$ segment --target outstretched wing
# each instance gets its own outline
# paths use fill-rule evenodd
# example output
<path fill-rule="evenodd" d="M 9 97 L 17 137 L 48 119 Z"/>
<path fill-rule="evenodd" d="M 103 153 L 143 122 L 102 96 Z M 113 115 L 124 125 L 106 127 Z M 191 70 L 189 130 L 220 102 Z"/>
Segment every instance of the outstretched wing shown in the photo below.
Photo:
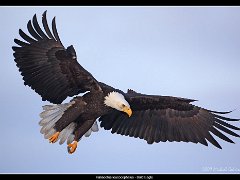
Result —
<path fill-rule="evenodd" d="M 226 118 L 217 114 L 225 114 L 230 112 L 217 112 L 208 110 L 189 104 L 192 100 L 181 98 L 158 96 L 142 95 L 132 91 L 125 95 L 133 111 L 132 117 L 128 118 L 125 113 L 118 111 L 102 116 L 99 120 L 101 123 L 101 127 L 107 130 L 112 129 L 111 133 L 115 133 L 146 140 L 149 144 L 167 141 L 187 142 L 200 143 L 207 146 L 208 145 L 207 140 L 220 149 L 221 147 L 211 134 L 211 133 L 228 142 L 233 143 L 233 141 L 223 134 L 222 131 L 233 136 L 240 137 L 240 136 L 231 130 L 229 129 L 240 130 L 240 128 L 233 126 L 225 121 L 238 121 L 239 119 Z"/>
<path fill-rule="evenodd" d="M 20 29 L 19 34 L 26 42 L 21 41 L 17 39 L 13 41 L 21 47 L 13 47 L 15 60 L 21 74 L 23 76 L 24 84 L 29 86 L 37 92 L 41 96 L 43 100 L 47 100 L 53 103 L 59 104 L 60 103 L 69 96 L 73 96 L 86 91 L 90 91 L 101 90 L 101 89 L 94 77 L 77 62 L 76 54 L 72 45 L 65 49 L 61 42 L 56 29 L 55 16 L 52 21 L 52 32 L 50 31 L 46 17 L 46 10 L 42 16 L 42 22 L 44 31 L 41 29 L 37 21 L 36 14 L 33 17 L 32 22 L 30 19 L 27 25 L 28 30 L 32 37 L 28 36 Z"/>

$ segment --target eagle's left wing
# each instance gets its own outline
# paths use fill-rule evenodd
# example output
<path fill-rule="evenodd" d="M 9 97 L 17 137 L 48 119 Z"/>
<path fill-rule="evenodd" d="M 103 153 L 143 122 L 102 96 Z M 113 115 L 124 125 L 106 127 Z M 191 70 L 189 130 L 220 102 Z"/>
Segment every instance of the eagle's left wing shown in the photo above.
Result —
<path fill-rule="evenodd" d="M 24 84 L 29 86 L 42 97 L 42 100 L 47 100 L 58 105 L 69 96 L 73 96 L 88 91 L 96 91 L 101 90 L 96 79 L 86 70 L 79 64 L 76 57 L 76 53 L 72 45 L 66 49 L 61 42 L 56 28 L 55 17 L 52 21 L 52 33 L 50 30 L 48 25 L 45 11 L 42 16 L 42 22 L 44 30 L 41 29 L 35 14 L 32 20 L 28 22 L 27 27 L 31 36 L 27 35 L 20 28 L 19 32 L 20 36 L 26 41 L 25 42 L 14 38 L 14 42 L 20 46 L 13 46 L 15 61 L 23 78 Z"/>
<path fill-rule="evenodd" d="M 126 114 L 119 111 L 115 111 L 99 118 L 102 127 L 107 130 L 112 129 L 111 133 L 115 133 L 146 140 L 150 144 L 155 142 L 157 143 L 161 141 L 174 141 L 181 142 L 179 141 L 187 142 L 200 143 L 207 146 L 208 145 L 207 140 L 220 149 L 221 147 L 211 134 L 211 133 L 228 142 L 233 143 L 233 141 L 223 134 L 222 131 L 233 136 L 240 137 L 240 136 L 231 130 L 229 129 L 240 130 L 240 128 L 233 126 L 225 121 L 238 121 L 239 119 L 226 118 L 217 114 L 225 114 L 230 112 L 218 112 L 212 111 L 195 106 L 189 103 L 195 100 L 164 96 L 155 96 L 139 94 L 132 91 L 130 91 L 126 94 L 126 98 L 130 105 L 133 112 L 132 116 L 130 118 L 126 116 Z"/>

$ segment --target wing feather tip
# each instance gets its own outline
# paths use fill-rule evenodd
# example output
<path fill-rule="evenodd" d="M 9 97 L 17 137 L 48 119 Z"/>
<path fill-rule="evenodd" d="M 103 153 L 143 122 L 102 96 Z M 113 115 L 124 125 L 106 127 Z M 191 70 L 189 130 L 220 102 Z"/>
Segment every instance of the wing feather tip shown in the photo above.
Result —
<path fill-rule="evenodd" d="M 45 16 L 46 18 L 47 10 L 45 10 L 42 15 L 43 16 Z"/>

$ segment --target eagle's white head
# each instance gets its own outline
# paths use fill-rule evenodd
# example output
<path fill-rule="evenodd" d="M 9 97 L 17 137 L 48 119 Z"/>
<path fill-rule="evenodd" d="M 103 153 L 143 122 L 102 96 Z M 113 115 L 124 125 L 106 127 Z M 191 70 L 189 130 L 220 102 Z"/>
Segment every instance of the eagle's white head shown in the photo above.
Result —
<path fill-rule="evenodd" d="M 110 92 L 105 98 L 104 103 L 105 105 L 123 112 L 127 113 L 129 117 L 132 115 L 132 111 L 129 104 L 125 99 L 123 95 L 117 92 L 113 91 L 114 92 Z"/>

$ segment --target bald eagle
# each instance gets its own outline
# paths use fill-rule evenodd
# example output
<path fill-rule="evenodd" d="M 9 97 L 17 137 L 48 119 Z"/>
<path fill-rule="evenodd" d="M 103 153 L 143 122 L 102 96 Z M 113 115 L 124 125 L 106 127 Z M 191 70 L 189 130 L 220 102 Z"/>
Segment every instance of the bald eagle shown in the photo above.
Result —
<path fill-rule="evenodd" d="M 23 77 L 24 84 L 29 86 L 37 93 L 41 96 L 43 101 L 48 101 L 54 104 L 43 106 L 43 112 L 40 114 L 41 120 L 38 125 L 42 126 L 40 131 L 50 143 L 54 143 L 58 141 L 61 145 L 66 141 L 69 154 L 74 152 L 80 139 L 84 136 L 88 137 L 93 132 L 98 131 L 97 119 L 101 127 L 114 133 L 146 140 L 148 144 L 170 141 L 199 143 L 208 146 L 208 141 L 221 150 L 221 147 L 212 135 L 216 136 L 230 143 L 235 143 L 224 134 L 228 134 L 237 137 L 240 136 L 231 130 L 239 130 L 240 128 L 228 123 L 227 121 L 239 121 L 239 119 L 233 119 L 220 115 L 232 112 L 216 112 L 190 104 L 196 100 L 191 99 L 167 96 L 153 95 L 147 95 L 139 93 L 129 89 L 126 94 L 120 90 L 98 81 L 86 70 L 78 63 L 75 50 L 72 45 L 66 48 L 63 45 L 59 37 L 56 26 L 55 16 L 52 21 L 52 32 L 48 25 L 45 11 L 42 16 L 42 22 L 43 28 L 40 27 L 35 13 L 32 19 L 28 21 L 27 26 L 30 35 L 25 34 L 20 28 L 19 34 L 25 41 L 14 39 L 14 41 L 18 46 L 13 46 L 14 56 L 16 64 Z M 70 102 L 61 104 L 67 97 L 74 97 Z M 79 93 L 85 93 L 81 97 Z"/>

